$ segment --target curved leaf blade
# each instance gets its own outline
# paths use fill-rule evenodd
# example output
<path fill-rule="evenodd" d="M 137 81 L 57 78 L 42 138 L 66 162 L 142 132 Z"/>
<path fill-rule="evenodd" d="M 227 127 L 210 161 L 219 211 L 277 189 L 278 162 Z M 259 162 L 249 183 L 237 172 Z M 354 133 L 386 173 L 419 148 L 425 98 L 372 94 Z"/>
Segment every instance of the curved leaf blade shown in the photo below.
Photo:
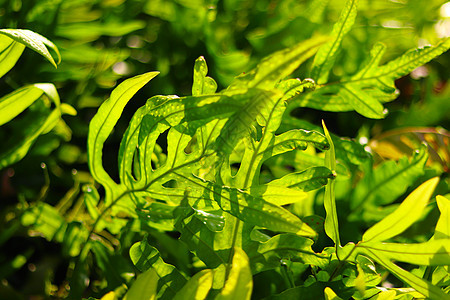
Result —
<path fill-rule="evenodd" d="M 439 181 L 438 176 L 425 182 L 412 192 L 400 205 L 395 211 L 368 229 L 364 234 L 362 238 L 363 243 L 368 242 L 384 241 L 401 233 L 413 224 L 417 220 L 420 218 L 423 210 L 427 204 L 433 192 Z"/>
<path fill-rule="evenodd" d="M 252 275 L 250 267 L 248 258 L 246 254 L 242 249 L 238 248 L 234 248 L 234 253 L 233 257 L 231 270 L 227 280 L 224 287 L 221 292 L 216 298 L 218 300 L 233 300 L 237 299 L 250 300 L 253 286 Z"/>
<path fill-rule="evenodd" d="M 290 48 L 284 49 L 274 53 L 261 61 L 254 70 L 248 73 L 237 76 L 228 89 L 257 88 L 268 90 L 272 90 L 277 85 L 279 81 L 283 79 L 299 67 L 302 63 L 315 54 L 319 47 L 325 43 L 330 38 L 326 37 L 316 37 L 302 42 Z"/>
<path fill-rule="evenodd" d="M 289 173 L 281 178 L 272 181 L 267 184 L 270 186 L 284 186 L 293 189 L 297 189 L 306 192 L 320 188 L 328 183 L 328 179 L 335 179 L 335 174 L 331 170 L 325 167 L 312 167 L 300 172 Z"/>
<path fill-rule="evenodd" d="M 332 239 L 335 244 L 336 249 L 341 246 L 340 241 L 338 220 L 335 199 L 335 194 L 334 190 L 335 182 L 334 180 L 329 180 L 325 188 L 324 203 L 326 214 L 325 222 L 324 226 L 326 234 Z M 330 146 L 329 150 L 325 152 L 325 164 L 327 168 L 335 172 L 336 167 L 336 163 L 334 145 L 329 133 L 325 125 L 324 121 L 322 121 L 324 132 Z"/>
<path fill-rule="evenodd" d="M 212 270 L 207 269 L 199 272 L 192 277 L 183 287 L 180 291 L 178 291 L 173 300 L 182 300 L 186 299 L 201 300 L 205 299 L 209 292 L 212 286 L 213 282 L 213 274 Z"/>
<path fill-rule="evenodd" d="M 56 46 L 49 40 L 41 35 L 29 30 L 19 29 L 0 29 L 0 34 L 5 35 L 14 40 L 28 47 L 38 53 L 44 57 L 56 68 L 61 60 L 61 56 Z M 51 49 L 56 53 L 57 57 L 57 63 L 53 58 L 49 52 L 47 47 Z"/>
<path fill-rule="evenodd" d="M 22 54 L 26 46 L 4 35 L 0 35 L 0 77 L 2 77 L 11 69 L 12 69 Z"/>
<path fill-rule="evenodd" d="M 439 265 L 443 266 L 450 265 L 450 239 L 446 238 L 447 239 L 432 240 L 422 243 L 413 243 L 409 244 L 397 243 L 363 242 L 359 246 L 380 253 L 392 260 L 404 262 L 411 264 L 430 266 L 435 266 Z"/>
<path fill-rule="evenodd" d="M 381 253 L 367 249 L 359 249 L 361 253 L 363 253 L 370 257 L 379 263 L 383 266 L 390 272 L 397 277 L 403 281 L 408 284 L 422 294 L 428 299 L 437 300 L 450 300 L 450 295 L 445 293 L 438 287 L 425 280 L 420 278 L 409 272 L 401 268 L 393 263 L 386 257 Z"/>
<path fill-rule="evenodd" d="M 208 68 L 204 57 L 200 56 L 195 62 L 194 69 L 194 74 L 192 90 L 192 96 L 196 96 L 215 93 L 217 89 L 217 84 L 213 78 L 207 76 Z"/>
<path fill-rule="evenodd" d="M 240 189 L 223 186 L 194 177 L 190 178 L 177 174 L 181 178 L 185 180 L 189 183 L 191 188 L 187 195 L 189 201 L 194 203 L 200 199 L 217 202 L 220 207 L 225 211 L 247 223 L 267 228 L 271 230 L 288 232 L 306 235 L 307 236 L 314 236 L 317 234 L 313 230 L 299 219 L 299 218 L 280 206 L 267 201 L 259 197 L 247 193 Z M 183 197 L 180 193 L 179 197 Z"/>
<path fill-rule="evenodd" d="M 136 243 L 129 249 L 130 257 L 136 267 L 141 271 L 145 271 L 152 268 L 156 273 L 159 280 L 158 286 L 159 286 L 157 299 L 172 299 L 179 290 L 185 285 L 186 281 L 184 277 L 175 267 L 164 262 L 157 249 L 151 246 L 144 239 L 144 241 Z"/>
<path fill-rule="evenodd" d="M 437 203 L 441 214 L 439 218 L 435 229 L 435 233 L 432 238 L 433 239 L 446 239 L 450 238 L 450 200 L 447 198 L 440 195 L 439 194 L 436 198 Z"/>
<path fill-rule="evenodd" d="M 331 35 L 334 38 L 322 46 L 317 53 L 314 60 L 311 76 L 318 84 L 322 84 L 327 81 L 329 73 L 335 62 L 338 51 L 343 38 L 350 30 L 354 24 L 357 12 L 357 6 L 358 0 L 348 0 L 345 4 L 345 6 L 337 22 L 334 26 Z"/>
<path fill-rule="evenodd" d="M 156 72 L 149 72 L 126 80 L 113 90 L 110 97 L 101 105 L 96 114 L 91 121 L 89 126 L 88 141 L 88 164 L 93 178 L 104 186 L 107 193 L 107 203 L 111 198 L 114 193 L 113 187 L 117 185 L 115 183 L 103 168 L 102 159 L 102 155 L 103 145 L 120 117 L 125 106 L 135 93 L 152 79 L 159 74 Z"/>
<path fill-rule="evenodd" d="M 128 291 L 124 296 L 123 300 L 152 300 L 156 299 L 157 292 L 157 288 L 159 277 L 154 269 L 149 269 L 138 276 L 136 280 Z"/>

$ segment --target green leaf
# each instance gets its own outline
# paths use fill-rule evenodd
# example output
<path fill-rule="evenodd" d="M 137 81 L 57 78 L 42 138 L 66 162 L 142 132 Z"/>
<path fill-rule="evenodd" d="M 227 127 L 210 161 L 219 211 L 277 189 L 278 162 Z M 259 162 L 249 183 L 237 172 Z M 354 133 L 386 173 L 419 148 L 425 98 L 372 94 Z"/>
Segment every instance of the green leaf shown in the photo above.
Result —
<path fill-rule="evenodd" d="M 282 95 L 276 91 L 267 91 L 260 89 L 249 89 L 244 95 L 244 99 L 247 100 L 244 106 L 233 114 L 227 121 L 223 127 L 217 140 L 216 150 L 222 155 L 229 155 L 240 141 L 249 135 L 251 128 L 257 117 L 261 115 L 266 110 L 275 107 Z M 236 98 L 237 98 L 237 95 L 232 95 Z"/>
<path fill-rule="evenodd" d="M 250 263 L 253 273 L 258 273 L 262 271 L 279 267 L 282 260 L 298 262 L 318 266 L 322 266 L 326 265 L 329 259 L 329 255 L 314 252 L 311 248 L 314 242 L 310 239 L 291 234 L 281 234 L 273 237 L 266 242 L 259 244 L 258 248 L 247 252 L 249 257 Z"/>
<path fill-rule="evenodd" d="M 180 240 L 186 243 L 191 251 L 195 253 L 198 258 L 210 268 L 216 268 L 220 265 L 225 265 L 230 255 L 231 250 L 233 246 L 233 241 L 234 225 L 237 221 L 237 219 L 229 214 L 223 212 L 224 226 L 221 231 L 213 231 L 203 222 L 193 214 L 194 210 L 189 205 L 185 198 L 175 211 L 177 221 L 174 227 L 181 233 Z M 239 240 L 235 242 L 236 247 L 242 245 Z M 239 234 L 242 234 L 242 228 L 240 228 Z"/>
<path fill-rule="evenodd" d="M 61 58 L 60 54 L 57 48 L 51 41 L 44 37 L 34 32 L 29 30 L 19 29 L 0 29 L 0 34 L 5 35 L 14 40 L 28 47 L 43 56 L 56 68 L 60 62 Z M 56 53 L 57 57 L 57 63 L 53 58 L 49 52 L 47 47 L 51 49 Z"/>
<path fill-rule="evenodd" d="M 383 109 L 381 103 L 391 101 L 397 97 L 394 81 L 443 53 L 450 48 L 450 39 L 446 38 L 433 47 L 426 47 L 422 49 L 412 50 L 384 65 L 380 66 L 378 65 L 385 49 L 384 45 L 380 43 L 375 44 L 365 65 L 360 71 L 351 76 L 345 76 L 340 80 L 324 84 L 312 92 L 296 96 L 294 101 L 297 106 L 308 107 L 328 111 L 348 111 L 355 110 L 366 117 L 373 118 L 383 118 L 387 115 L 387 110 Z"/>
<path fill-rule="evenodd" d="M 328 184 L 325 188 L 324 205 L 326 212 L 325 225 L 324 225 L 326 234 L 332 239 L 335 244 L 336 249 L 341 246 L 340 242 L 339 229 L 334 190 L 335 182 L 334 180 L 329 180 Z M 323 128 L 327 139 L 330 145 L 330 149 L 325 152 L 325 166 L 333 172 L 335 172 L 336 167 L 335 152 L 333 142 L 327 129 L 324 122 L 322 121 Z"/>
<path fill-rule="evenodd" d="M 352 195 L 351 207 L 357 215 L 362 207 L 370 207 L 374 205 L 384 205 L 389 204 L 405 193 L 406 189 L 414 183 L 424 172 L 424 168 L 428 158 L 426 147 L 422 146 L 419 150 L 415 152 L 410 161 L 406 156 L 397 162 L 389 160 L 366 172 L 365 176 L 357 185 Z"/>
<path fill-rule="evenodd" d="M 381 119 L 385 117 L 386 113 L 383 106 L 379 101 L 375 101 L 364 90 L 358 87 L 350 85 L 343 85 L 340 91 L 343 98 L 347 100 L 347 103 L 349 103 L 355 111 L 364 116 L 369 118 L 376 119 Z"/>
<path fill-rule="evenodd" d="M 398 58 L 389 62 L 381 67 L 377 67 L 374 71 L 369 77 L 362 74 L 358 74 L 354 79 L 369 80 L 377 78 L 387 85 L 389 85 L 387 79 L 396 79 L 408 74 L 418 67 L 425 64 L 446 51 L 450 48 L 450 38 L 445 38 L 436 45 L 423 47 L 424 48 L 413 49 L 407 52 Z M 370 66 L 375 69 L 375 64 Z M 374 61 L 371 63 L 378 63 L 378 61 Z"/>
<path fill-rule="evenodd" d="M 450 265 L 450 239 L 431 240 L 423 243 L 412 243 L 406 244 L 394 243 L 364 242 L 360 243 L 360 247 L 363 247 L 369 249 L 373 252 L 379 253 L 392 260 L 404 262 L 411 264 L 432 266 L 439 265 L 443 266 Z"/>
<path fill-rule="evenodd" d="M 212 286 L 213 280 L 213 274 L 212 270 L 203 270 L 194 275 L 183 287 L 175 296 L 172 300 L 182 300 L 186 299 L 201 300 L 205 299 L 209 292 Z"/>
<path fill-rule="evenodd" d="M 327 41 L 329 37 L 316 37 L 302 42 L 292 47 L 276 52 L 262 60 L 255 69 L 250 72 L 240 75 L 233 81 L 228 89 L 255 88 L 268 90 L 272 90 L 280 80 L 291 74 L 295 70 L 305 61 L 313 55 L 317 51 L 319 47 Z"/>
<path fill-rule="evenodd" d="M 330 132 L 330 136 L 333 142 L 335 149 L 336 158 L 338 162 L 341 162 L 348 166 L 354 165 L 358 166 L 363 164 L 369 160 L 369 154 L 361 144 L 353 140 L 345 139 L 331 133 Z M 283 132 L 289 130 L 296 128 L 302 128 L 306 130 L 315 131 L 319 131 L 323 129 L 319 126 L 314 125 L 304 120 L 295 118 L 289 115 L 285 114 L 284 116 L 279 130 Z M 295 108 L 291 105 L 287 106 L 287 111 L 291 111 Z M 340 174 L 339 169 L 339 163 L 337 167 L 337 173 Z"/>
<path fill-rule="evenodd" d="M 158 250 L 151 246 L 144 240 L 144 241 L 136 243 L 130 248 L 130 255 L 131 259 L 137 268 L 141 271 L 145 271 L 152 268 L 156 273 L 159 279 L 158 284 L 158 299 L 172 299 L 180 289 L 184 286 L 187 281 L 181 273 L 173 266 L 165 263 L 160 256 Z"/>
<path fill-rule="evenodd" d="M 233 257 L 231 270 L 227 280 L 224 287 L 220 293 L 216 298 L 218 300 L 232 300 L 237 299 L 250 300 L 253 286 L 252 275 L 249 264 L 249 261 L 247 256 L 243 250 L 239 248 L 234 248 L 234 253 Z"/>
<path fill-rule="evenodd" d="M 361 248 L 360 252 L 372 258 L 384 267 L 390 272 L 403 281 L 408 284 L 422 294 L 428 299 L 437 300 L 450 299 L 450 295 L 446 294 L 439 288 L 430 283 L 425 280 L 420 278 L 392 263 L 383 253 L 379 253 L 373 250 Z"/>
<path fill-rule="evenodd" d="M 327 287 L 326 287 L 324 291 L 325 300 L 342 300 L 342 298 L 338 297 L 336 294 L 331 288 Z"/>
<path fill-rule="evenodd" d="M 22 54 L 25 48 L 25 45 L 15 41 L 12 39 L 4 35 L 0 35 L 0 77 L 2 77 L 11 69 L 12 69 Z"/>
<path fill-rule="evenodd" d="M 435 239 L 446 239 L 450 238 L 450 200 L 447 198 L 440 195 L 439 194 L 436 198 L 436 200 L 437 204 L 440 211 L 440 216 L 438 220 L 432 240 Z"/>
<path fill-rule="evenodd" d="M 117 185 L 105 171 L 102 164 L 102 157 L 103 145 L 119 118 L 124 108 L 127 103 L 135 93 L 158 74 L 158 72 L 149 72 L 124 81 L 111 93 L 111 97 L 102 104 L 97 113 L 91 121 L 89 126 L 88 143 L 88 162 L 91 173 L 95 180 L 103 185 L 107 193 L 106 198 L 107 204 L 111 203 L 113 196 L 120 192 L 119 190 L 114 188 Z"/>
<path fill-rule="evenodd" d="M 317 53 L 314 59 L 313 67 L 311 73 L 311 77 L 315 79 L 318 84 L 322 84 L 326 82 L 330 71 L 334 64 L 343 38 L 350 30 L 354 24 L 357 12 L 357 0 L 347 0 L 338 21 L 334 26 L 331 35 L 332 39 L 322 46 Z"/>
<path fill-rule="evenodd" d="M 191 187 L 187 194 L 190 203 L 194 204 L 200 199 L 204 199 L 217 202 L 220 207 L 225 211 L 250 224 L 261 226 L 271 230 L 289 232 L 301 234 L 308 236 L 313 236 L 317 234 L 293 214 L 278 205 L 266 201 L 262 198 L 247 193 L 239 189 L 222 186 L 196 178 L 188 178 L 177 174 L 189 183 Z M 198 187 L 199 191 L 195 191 Z M 178 195 L 182 197 L 185 195 Z"/>
<path fill-rule="evenodd" d="M 283 178 L 276 179 L 268 183 L 269 186 L 280 186 L 287 187 L 291 189 L 297 189 L 306 192 L 317 189 L 324 186 L 328 183 L 328 179 L 335 179 L 335 175 L 329 168 L 318 166 L 320 167 L 312 167 L 300 172 L 296 172 L 290 173 L 282 177 Z"/>
<path fill-rule="evenodd" d="M 46 203 L 40 203 L 26 210 L 21 217 L 21 222 L 23 226 L 32 226 L 33 229 L 40 233 L 43 237 L 49 241 L 55 240 L 59 240 L 62 238 L 65 228 L 66 224 L 65 220 L 58 212 L 54 207 Z"/>
<path fill-rule="evenodd" d="M 213 78 L 206 76 L 208 72 L 208 68 L 205 60 L 203 56 L 201 56 L 195 61 L 194 72 L 194 76 L 192 90 L 192 96 L 196 96 L 215 93 L 217 89 L 217 84 Z"/>
<path fill-rule="evenodd" d="M 365 232 L 362 238 L 363 243 L 368 242 L 384 241 L 401 233 L 409 227 L 421 217 L 422 213 L 440 179 L 436 177 L 427 181 L 421 185 L 410 194 L 393 213 L 392 213 L 379 222 L 374 225 Z"/>
<path fill-rule="evenodd" d="M 314 89 L 316 88 L 316 84 L 313 79 L 308 78 L 301 80 L 298 78 L 294 79 L 288 79 L 280 81 L 276 86 L 276 88 L 282 91 L 284 95 L 283 98 L 284 101 L 287 101 L 296 96 L 302 93 L 307 89 Z"/>
<path fill-rule="evenodd" d="M 44 114 L 40 112 L 33 114 L 37 119 L 28 118 L 22 122 L 20 127 L 16 121 L 16 126 L 18 133 L 12 137 L 12 142 L 7 144 L 7 149 L 0 149 L 0 169 L 1 169 L 18 161 L 24 157 L 37 138 L 42 134 L 48 133 L 60 120 L 60 109 L 55 109 L 49 114 Z M 28 127 L 21 127 L 26 123 Z"/>
<path fill-rule="evenodd" d="M 17 116 L 38 99 L 45 93 L 50 99 L 54 101 L 59 109 L 60 102 L 58 94 L 53 84 L 35 84 L 33 85 L 25 86 L 7 95 L 0 98 L 0 126 L 8 122 Z"/>
<path fill-rule="evenodd" d="M 263 185 L 257 185 L 243 191 L 247 192 L 247 193 L 261 198 L 266 201 L 274 204 L 280 206 L 286 205 L 305 200 L 309 196 L 305 192 L 281 186 Z"/>
<path fill-rule="evenodd" d="M 149 269 L 138 276 L 136 280 L 128 291 L 124 296 L 123 300 L 152 300 L 156 299 L 157 291 L 157 286 L 159 277 L 154 269 Z"/>

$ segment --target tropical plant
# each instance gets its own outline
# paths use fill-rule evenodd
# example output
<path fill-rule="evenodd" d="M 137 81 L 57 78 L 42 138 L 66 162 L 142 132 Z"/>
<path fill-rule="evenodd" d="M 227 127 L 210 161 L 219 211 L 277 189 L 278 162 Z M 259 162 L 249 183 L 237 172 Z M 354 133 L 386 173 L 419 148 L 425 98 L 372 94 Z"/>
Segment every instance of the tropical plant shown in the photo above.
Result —
<path fill-rule="evenodd" d="M 148 22 L 165 28 L 194 48 L 199 47 L 211 56 L 211 73 L 203 56 L 195 60 L 191 91 L 189 96 L 159 95 L 150 97 L 139 107 L 138 103 L 161 74 L 164 79 L 163 90 L 173 90 L 165 56 L 158 62 L 163 72 L 147 72 L 122 81 L 99 107 L 86 130 L 86 160 L 89 170 L 73 170 L 73 186 L 58 197 L 53 194 L 50 179 L 56 177 L 59 161 L 54 159 L 52 172 L 44 171 L 46 182 L 35 199 L 27 193 L 4 217 L 0 243 L 6 244 L 21 234 L 29 238 L 36 237 L 60 248 L 53 265 L 63 270 L 65 280 L 46 279 L 39 281 L 47 289 L 40 294 L 69 299 L 277 299 L 450 299 L 449 156 L 450 133 L 434 124 L 445 124 L 445 113 L 433 112 L 433 121 L 424 118 L 418 123 L 410 116 L 396 116 L 400 80 L 435 59 L 450 48 L 450 38 L 436 39 L 428 30 L 427 18 L 413 20 L 414 31 L 425 32 L 436 45 L 410 49 L 411 41 L 394 42 L 384 28 L 373 34 L 371 26 L 353 26 L 402 15 L 413 4 L 376 4 L 382 7 L 395 6 L 395 13 L 379 14 L 371 12 L 363 1 L 349 0 L 343 2 L 312 1 L 307 3 L 285 0 L 271 7 L 262 4 L 252 11 L 249 1 L 236 2 L 136 1 L 131 2 L 153 18 Z M 50 1 L 40 8 L 55 11 L 74 21 L 56 29 L 56 35 L 75 47 L 79 38 L 87 48 L 99 42 L 99 35 L 116 35 L 110 26 L 93 21 L 77 23 L 77 18 L 63 13 L 76 6 L 83 11 L 100 7 L 105 21 L 119 10 L 133 17 L 137 12 L 123 9 L 123 1 L 101 1 L 80 4 L 75 1 Z M 36 122 L 34 114 L 23 123 L 13 118 L 28 108 L 36 114 L 53 110 L 45 95 L 55 98 L 56 88 L 41 84 L 24 88 L 0 101 L 0 109 L 11 109 L 0 117 L 12 129 L 28 130 Z M 1 30 L 2 36 L 12 45 L 26 45 L 54 61 L 39 41 L 57 51 L 52 43 L 34 32 L 21 30 Z M 8 262 L 5 255 L 1 257 L 0 272 L 3 278 L 9 278 L 30 260 L 35 250 L 28 246 Z M 440 94 L 428 93 L 429 102 L 413 104 L 411 110 L 418 117 L 421 109 L 428 111 L 446 108 L 447 88 Z M 52 126 L 30 135 L 28 144 L 3 166 L 19 162 L 30 149 L 29 157 L 39 153 L 39 147 L 30 147 L 39 134 L 48 133 Z M 358 140 L 339 137 L 339 115 L 353 127 L 352 119 L 365 120 L 356 131 Z M 94 96 L 74 73 L 63 72 L 59 80 L 77 80 L 86 99 Z M 121 76 L 106 67 L 91 77 L 116 80 Z M 144 23 L 131 21 L 122 27 L 124 35 L 144 28 Z M 61 111 L 74 112 L 72 107 L 57 100 L 54 106 L 60 120 Z M 246 36 L 252 55 L 238 47 L 242 34 Z M 378 119 L 387 124 L 378 135 L 370 136 L 370 128 L 376 131 Z M 338 20 L 331 29 L 326 24 L 327 12 Z M 394 121 L 402 120 L 406 126 L 423 126 L 397 128 Z M 34 45 L 16 34 L 37 39 Z M 75 161 L 82 162 L 83 153 L 77 152 Z M 164 39 L 161 54 L 170 47 Z M 47 156 L 59 146 L 49 148 L 47 139 Z M 15 57 L 3 51 L 6 61 Z M 431 74 L 428 84 L 440 76 Z M 256 20 L 252 25 L 245 25 L 245 20 Z M 128 126 L 122 126 L 122 118 L 128 119 Z M 67 56 L 76 48 L 66 47 Z M 122 139 L 116 150 L 114 140 Z M 69 151 L 64 162 L 71 162 Z M 260 16 L 279 16 L 266 20 Z M 128 117 L 130 104 L 134 114 Z M 61 91 L 68 87 L 61 82 Z"/>

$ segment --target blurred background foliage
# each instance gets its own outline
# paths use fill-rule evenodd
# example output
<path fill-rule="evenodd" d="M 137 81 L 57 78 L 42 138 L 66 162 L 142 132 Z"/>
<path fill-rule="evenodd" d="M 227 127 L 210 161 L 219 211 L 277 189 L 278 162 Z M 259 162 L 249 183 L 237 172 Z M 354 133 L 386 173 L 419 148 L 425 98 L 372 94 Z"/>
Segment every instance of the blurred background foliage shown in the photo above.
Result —
<path fill-rule="evenodd" d="M 132 114 L 149 97 L 156 94 L 190 95 L 192 83 L 192 69 L 196 58 L 203 55 L 208 63 L 211 76 L 217 80 L 220 89 L 226 87 L 233 77 L 250 69 L 266 55 L 306 39 L 317 33 L 328 34 L 340 14 L 344 1 L 313 0 L 307 1 L 289 0 L 0 0 L 0 23 L 2 28 L 30 29 L 50 39 L 60 50 L 62 61 L 56 70 L 33 51 L 26 51 L 17 64 L 0 82 L 3 95 L 29 83 L 48 82 L 55 84 L 62 102 L 70 104 L 77 110 L 77 116 L 63 116 L 67 125 L 60 124 L 52 131 L 40 137 L 23 160 L 0 171 L 0 296 L 17 300 L 35 294 L 39 299 L 51 296 L 62 297 L 67 293 L 66 274 L 72 269 L 70 257 L 77 256 L 77 239 L 71 239 L 89 215 L 85 212 L 82 186 L 94 183 L 87 169 L 86 142 L 89 121 L 114 87 L 124 79 L 145 72 L 156 70 L 162 73 L 138 94 L 126 108 L 123 116 L 107 144 L 104 160 L 110 174 L 115 174 L 118 144 Z M 446 53 L 396 82 L 400 98 L 386 105 L 390 112 L 385 120 L 367 120 L 355 112 L 329 113 L 306 108 L 293 110 L 293 114 L 315 125 L 323 118 L 336 135 L 352 138 L 371 147 L 376 165 L 387 159 L 399 159 L 425 141 L 431 154 L 428 162 L 448 174 L 450 165 L 449 138 L 450 86 L 448 82 L 450 55 Z M 366 0 L 360 2 L 356 24 L 345 39 L 331 78 L 354 73 L 359 68 L 371 47 L 379 40 L 388 46 L 382 64 L 413 48 L 435 43 L 438 39 L 450 35 L 450 3 L 443 0 Z M 133 239 L 124 230 L 120 236 L 104 236 L 111 243 L 127 250 Z M 125 273 L 131 266 L 119 255 L 111 267 L 104 265 L 112 262 L 99 258 L 100 269 L 118 268 Z M 55 223 L 36 228 L 41 209 L 55 215 Z M 98 290 L 121 282 L 120 278 L 103 279 L 99 275 L 97 284 Z M 171 240 L 159 233 L 158 240 L 160 252 L 171 248 Z M 309 77 L 307 63 L 294 74 L 301 78 Z M 8 135 L 8 126 L 2 126 L 0 133 L 2 139 Z M 188 260 L 184 257 L 174 258 L 169 249 L 167 256 L 177 260 Z"/>

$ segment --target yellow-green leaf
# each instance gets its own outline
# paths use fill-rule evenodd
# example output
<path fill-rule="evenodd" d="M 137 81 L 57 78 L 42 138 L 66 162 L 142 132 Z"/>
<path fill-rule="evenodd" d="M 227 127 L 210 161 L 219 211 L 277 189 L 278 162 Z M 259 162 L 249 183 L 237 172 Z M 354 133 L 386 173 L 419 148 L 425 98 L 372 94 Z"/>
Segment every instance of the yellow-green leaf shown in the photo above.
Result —
<path fill-rule="evenodd" d="M 28 47 L 46 58 L 53 66 L 57 67 L 61 60 L 60 54 L 56 46 L 49 40 L 41 35 L 29 30 L 19 29 L 0 29 L 0 34 L 5 35 L 18 42 Z M 57 57 L 57 63 L 53 58 L 49 52 L 47 47 L 51 49 L 56 53 Z"/>
<path fill-rule="evenodd" d="M 17 42 L 5 35 L 0 35 L 0 77 L 7 73 L 10 69 L 12 69 L 22 54 L 25 48 L 24 44 Z"/>
<path fill-rule="evenodd" d="M 334 26 L 331 35 L 334 38 L 322 46 L 317 53 L 314 59 L 313 68 L 311 72 L 311 77 L 315 79 L 320 84 L 324 83 L 327 81 L 329 73 L 334 64 L 340 46 L 343 38 L 350 30 L 354 24 L 357 12 L 357 6 L 358 0 L 348 0 L 337 22 Z"/>
<path fill-rule="evenodd" d="M 181 300 L 188 299 L 197 300 L 201 300 L 205 299 L 209 292 L 212 286 L 213 280 L 213 274 L 212 270 L 207 269 L 199 272 L 192 277 L 183 287 L 182 289 L 178 291 L 173 300 Z"/>
<path fill-rule="evenodd" d="M 335 180 L 329 180 L 329 184 L 325 186 L 324 204 L 326 212 L 325 225 L 325 231 L 328 236 L 334 241 L 336 247 L 340 247 L 340 241 L 337 212 L 336 208 L 334 188 L 335 184 Z M 335 153 L 334 145 L 330 135 L 325 125 L 324 121 L 321 122 L 323 126 L 325 135 L 330 145 L 330 149 L 325 152 L 325 161 L 326 167 L 333 171 L 333 173 L 336 168 L 336 164 Z"/>
<path fill-rule="evenodd" d="M 106 200 L 108 204 L 112 197 L 117 191 L 115 183 L 104 169 L 102 163 L 103 145 L 120 117 L 125 106 L 135 93 L 157 75 L 159 72 L 149 72 L 126 80 L 113 90 L 109 99 L 104 102 L 99 108 L 97 113 L 90 122 L 88 138 L 88 164 L 93 178 L 104 186 L 107 193 Z"/>
<path fill-rule="evenodd" d="M 243 300 L 247 300 L 251 298 L 251 294 L 253 286 L 252 275 L 247 255 L 242 249 L 238 248 L 234 248 L 234 254 L 232 262 L 232 266 L 227 280 L 224 287 L 221 292 L 216 298 L 216 300 L 234 300 L 238 299 Z"/>
<path fill-rule="evenodd" d="M 124 296 L 123 300 L 152 300 L 156 299 L 157 291 L 157 286 L 159 277 L 154 269 L 150 268 L 142 274 L 139 275 L 136 280 L 132 285 L 128 292 Z"/>
<path fill-rule="evenodd" d="M 421 185 L 410 194 L 395 211 L 374 225 L 365 232 L 362 239 L 363 242 L 369 242 L 384 241 L 401 233 L 413 224 L 417 220 L 421 217 L 422 213 L 439 181 L 438 176 L 427 181 Z"/>
<path fill-rule="evenodd" d="M 331 288 L 327 287 L 324 290 L 324 295 L 326 300 L 342 300 Z"/>
<path fill-rule="evenodd" d="M 450 237 L 450 200 L 445 197 L 438 195 L 436 199 L 440 213 L 441 213 L 435 229 L 435 233 L 432 239 L 449 239 Z"/>
<path fill-rule="evenodd" d="M 118 298 L 115 292 L 114 291 L 110 291 L 112 292 L 109 292 L 103 296 L 100 300 L 114 300 L 118 299 Z"/>

